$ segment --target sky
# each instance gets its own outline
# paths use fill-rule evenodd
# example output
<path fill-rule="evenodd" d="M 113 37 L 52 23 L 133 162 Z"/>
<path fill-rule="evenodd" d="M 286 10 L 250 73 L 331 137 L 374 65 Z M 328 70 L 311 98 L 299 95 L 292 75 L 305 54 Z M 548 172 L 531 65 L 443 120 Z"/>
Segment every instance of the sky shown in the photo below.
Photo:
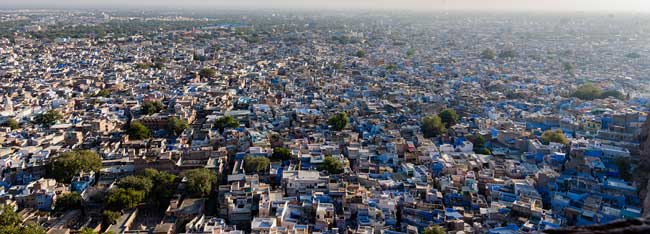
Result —
<path fill-rule="evenodd" d="M 39 8 L 56 7 L 62 8 L 71 7 L 117 7 L 121 8 L 128 7 L 168 7 L 199 8 L 203 9 L 210 8 L 256 8 L 299 9 L 303 8 L 310 9 L 388 9 L 411 10 L 513 10 L 540 11 L 617 11 L 650 12 L 650 0 L 0 0 L 0 5 L 22 7 L 35 7 Z"/>

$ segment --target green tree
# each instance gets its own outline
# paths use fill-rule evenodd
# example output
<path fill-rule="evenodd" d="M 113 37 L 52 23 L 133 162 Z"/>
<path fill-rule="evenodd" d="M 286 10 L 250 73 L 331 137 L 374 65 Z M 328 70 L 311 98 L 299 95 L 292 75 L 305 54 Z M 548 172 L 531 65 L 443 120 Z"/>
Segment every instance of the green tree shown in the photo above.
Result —
<path fill-rule="evenodd" d="M 579 87 L 578 88 L 571 96 L 576 97 L 583 100 L 592 100 L 600 98 L 602 95 L 602 90 L 592 84 L 586 84 Z"/>
<path fill-rule="evenodd" d="M 98 234 L 98 232 L 92 229 L 86 227 L 82 228 L 79 232 L 81 234 Z"/>
<path fill-rule="evenodd" d="M 551 142 L 559 143 L 564 144 L 568 144 L 568 140 L 565 136 L 562 130 L 559 129 L 554 131 L 550 130 L 545 131 L 542 135 L 541 138 L 542 143 L 547 145 Z"/>
<path fill-rule="evenodd" d="M 447 128 L 448 128 L 454 125 L 459 122 L 460 116 L 452 109 L 444 109 L 439 115 L 440 118 Z"/>
<path fill-rule="evenodd" d="M 42 126 L 49 127 L 53 125 L 57 123 L 56 122 L 63 119 L 63 116 L 59 111 L 55 110 L 48 110 L 47 112 L 39 114 L 34 118 L 34 122 L 37 124 L 44 125 Z"/>
<path fill-rule="evenodd" d="M 105 89 L 100 90 L 98 93 L 95 94 L 96 97 L 102 97 L 106 98 L 110 97 L 111 94 L 109 90 Z"/>
<path fill-rule="evenodd" d="M 612 97 L 620 100 L 624 100 L 626 98 L 624 94 L 619 91 L 615 90 L 608 90 L 604 91 L 597 87 L 592 84 L 586 84 L 579 87 L 571 96 L 584 100 L 589 100 L 602 99 Z"/>
<path fill-rule="evenodd" d="M 19 215 L 14 211 L 14 207 L 10 205 L 2 205 L 0 208 L 0 234 L 44 234 L 46 233 L 44 229 L 38 225 L 31 223 L 22 224 L 22 221 Z"/>
<path fill-rule="evenodd" d="M 349 119 L 346 113 L 345 112 L 341 112 L 332 117 L 328 119 L 327 123 L 331 126 L 332 130 L 336 131 L 340 131 L 346 128 L 349 122 Z"/>
<path fill-rule="evenodd" d="M 421 129 L 423 133 L 424 137 L 430 138 L 432 137 L 436 137 L 446 132 L 446 129 L 440 117 L 436 115 L 432 116 L 428 116 L 422 119 L 422 124 Z"/>
<path fill-rule="evenodd" d="M 224 131 L 224 129 L 229 128 L 234 128 L 239 127 L 240 123 L 234 117 L 230 116 L 226 116 L 216 120 L 215 124 L 215 128 L 219 129 L 220 131 Z"/>
<path fill-rule="evenodd" d="M 103 213 L 104 219 L 106 223 L 111 225 L 116 224 L 116 221 L 120 218 L 122 214 L 118 211 L 105 210 Z"/>
<path fill-rule="evenodd" d="M 145 194 L 149 194 L 151 192 L 154 185 L 152 180 L 149 178 L 142 176 L 128 176 L 123 178 L 118 181 L 117 186 L 124 189 L 130 189 L 139 191 L 143 191 Z"/>
<path fill-rule="evenodd" d="M 573 75 L 575 72 L 576 67 L 575 66 L 573 63 L 566 61 L 562 63 L 564 64 L 563 65 L 564 71 L 568 74 Z"/>
<path fill-rule="evenodd" d="M 14 211 L 14 207 L 10 205 L 0 205 L 0 226 L 4 227 L 7 226 L 17 226 L 21 223 L 21 219 L 19 215 Z"/>
<path fill-rule="evenodd" d="M 64 194 L 58 197 L 57 198 L 55 204 L 55 210 L 58 211 L 62 212 L 71 210 L 80 209 L 82 206 L 82 198 L 80 194 L 75 192 L 70 193 Z"/>
<path fill-rule="evenodd" d="M 214 78 L 216 75 L 216 71 L 214 69 L 210 68 L 204 68 L 199 71 L 199 75 L 204 78 Z"/>
<path fill-rule="evenodd" d="M 477 154 L 490 155 L 492 155 L 492 151 L 490 149 L 486 148 L 478 148 L 480 149 L 476 149 L 473 151 Z"/>
<path fill-rule="evenodd" d="M 485 144 L 486 140 L 485 139 L 482 135 L 478 134 L 470 141 L 473 143 L 473 149 L 475 153 L 480 154 L 491 155 L 492 153 L 490 149 L 486 148 Z"/>
<path fill-rule="evenodd" d="M 148 69 L 152 67 L 154 65 L 150 63 L 136 63 L 135 66 L 136 69 Z"/>
<path fill-rule="evenodd" d="M 366 56 L 366 55 L 365 51 L 361 50 L 358 50 L 355 54 L 356 57 L 362 58 Z"/>
<path fill-rule="evenodd" d="M 177 176 L 166 172 L 161 172 L 154 169 L 145 169 L 141 175 L 150 179 L 153 183 L 153 188 L 151 194 L 152 198 L 156 203 L 161 204 L 165 201 L 170 199 L 176 191 L 177 183 Z"/>
<path fill-rule="evenodd" d="M 15 233 L 18 234 L 44 234 L 47 232 L 42 227 L 37 224 L 30 222 L 25 224 L 24 224 L 20 227 L 19 232 Z"/>
<path fill-rule="evenodd" d="M 493 49 L 489 48 L 484 50 L 483 50 L 480 55 L 482 59 L 492 60 L 496 58 L 497 56 L 496 51 Z"/>
<path fill-rule="evenodd" d="M 131 122 L 127 130 L 127 134 L 128 134 L 130 139 L 136 140 L 140 140 L 147 139 L 151 137 L 151 132 L 148 128 L 138 121 L 134 121 L 132 122 Z"/>
<path fill-rule="evenodd" d="M 158 113 L 164 109 L 164 105 L 159 101 L 148 101 L 143 103 L 141 109 L 141 113 L 147 115 L 151 115 L 157 113 Z"/>
<path fill-rule="evenodd" d="M 269 169 L 270 165 L 270 161 L 269 159 L 264 157 L 260 157 L 246 156 L 244 159 L 244 168 L 247 173 L 261 173 L 265 172 Z"/>
<path fill-rule="evenodd" d="M 46 232 L 43 228 L 36 224 L 30 222 L 22 225 L 12 226 L 0 226 L 0 233 L 5 234 L 45 234 Z"/>
<path fill-rule="evenodd" d="M 185 120 L 174 117 L 171 117 L 168 121 L 168 131 L 169 131 L 171 135 L 176 136 L 180 135 L 183 131 L 189 127 L 188 123 Z"/>
<path fill-rule="evenodd" d="M 625 95 L 619 91 L 615 90 L 608 90 L 601 93 L 600 98 L 605 98 L 612 97 L 617 99 L 622 100 L 626 99 Z"/>
<path fill-rule="evenodd" d="M 66 183 L 70 183 L 73 177 L 83 171 L 88 172 L 93 170 L 96 174 L 100 171 L 102 164 L 102 160 L 96 152 L 87 150 L 82 150 L 78 151 L 74 151 L 64 152 L 54 159 L 50 165 L 50 177 L 55 179 L 60 182 Z"/>
<path fill-rule="evenodd" d="M 319 168 L 319 170 L 328 172 L 331 174 L 338 174 L 343 173 L 343 164 L 338 160 L 333 157 L 329 156 L 326 156 L 323 162 Z"/>
<path fill-rule="evenodd" d="M 185 175 L 186 179 L 187 191 L 193 196 L 199 197 L 203 197 L 207 196 L 211 193 L 212 189 L 212 185 L 217 181 L 218 177 L 215 172 L 208 169 L 202 168 L 194 169 L 186 172 Z"/>
<path fill-rule="evenodd" d="M 414 54 L 415 56 L 416 50 L 413 48 L 412 48 L 408 50 L 406 54 L 408 57 L 412 57 Z"/>
<path fill-rule="evenodd" d="M 128 208 L 133 208 L 145 200 L 145 191 L 141 191 L 132 189 L 117 188 L 110 191 L 106 197 L 106 205 L 110 210 L 117 211 Z"/>
<path fill-rule="evenodd" d="M 20 128 L 20 126 L 19 122 L 14 119 L 8 119 L 3 125 L 3 126 L 11 128 L 12 130 Z"/>
<path fill-rule="evenodd" d="M 446 232 L 446 231 L 443 227 L 436 225 L 435 226 L 431 226 L 424 229 L 423 234 L 445 234 Z"/>
<path fill-rule="evenodd" d="M 273 153 L 271 159 L 274 161 L 283 161 L 290 160 L 291 158 L 291 151 L 287 148 L 281 147 L 277 147 L 273 149 Z"/>
<path fill-rule="evenodd" d="M 485 147 L 485 142 L 486 142 L 485 138 L 481 135 L 476 135 L 478 136 L 475 136 L 472 142 L 475 149 L 480 149 Z"/>

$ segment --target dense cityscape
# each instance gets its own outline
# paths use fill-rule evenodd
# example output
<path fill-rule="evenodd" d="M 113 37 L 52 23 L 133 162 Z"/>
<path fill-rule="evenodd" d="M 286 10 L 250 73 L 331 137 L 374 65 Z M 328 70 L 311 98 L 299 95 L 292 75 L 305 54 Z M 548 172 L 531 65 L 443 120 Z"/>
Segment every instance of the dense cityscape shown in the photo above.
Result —
<path fill-rule="evenodd" d="M 565 233 L 572 229 L 641 219 L 650 209 L 647 186 L 650 176 L 650 35 L 650 14 L 438 12 L 434 13 L 399 12 L 275 11 L 20 10 L 0 9 L 0 233 L 115 233 L 179 233 L 358 234 Z"/>

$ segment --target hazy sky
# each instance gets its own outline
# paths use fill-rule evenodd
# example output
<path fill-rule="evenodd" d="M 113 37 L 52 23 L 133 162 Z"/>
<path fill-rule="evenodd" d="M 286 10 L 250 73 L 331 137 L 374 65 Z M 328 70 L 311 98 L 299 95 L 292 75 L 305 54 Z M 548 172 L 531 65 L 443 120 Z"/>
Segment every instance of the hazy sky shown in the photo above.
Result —
<path fill-rule="evenodd" d="M 105 7 L 138 7 L 147 6 L 201 8 L 212 7 L 238 7 L 261 8 L 305 8 L 320 9 L 324 8 L 333 9 L 349 8 L 356 9 L 402 9 L 425 10 L 448 9 L 497 10 L 532 10 L 555 11 L 635 11 L 650 12 L 650 0 L 0 0 L 4 6 L 57 7 L 90 7 L 94 6 Z"/>

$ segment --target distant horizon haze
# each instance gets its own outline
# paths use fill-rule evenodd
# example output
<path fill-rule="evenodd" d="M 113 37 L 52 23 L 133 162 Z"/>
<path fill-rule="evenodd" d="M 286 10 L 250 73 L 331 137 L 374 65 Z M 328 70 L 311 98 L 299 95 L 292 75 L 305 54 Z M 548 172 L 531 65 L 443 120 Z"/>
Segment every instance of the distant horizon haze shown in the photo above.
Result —
<path fill-rule="evenodd" d="M 0 8 L 86 8 L 90 7 L 105 8 L 171 8 L 198 9 L 208 10 L 212 8 L 216 9 L 220 8 L 255 9 L 323 9 L 328 10 L 347 9 L 370 10 L 409 10 L 424 11 L 447 10 L 482 10 L 525 11 L 552 11 L 573 12 L 577 11 L 598 12 L 650 12 L 650 0 L 236 0 L 156 0 L 67 0 L 0 0 L 3 4 Z"/>

